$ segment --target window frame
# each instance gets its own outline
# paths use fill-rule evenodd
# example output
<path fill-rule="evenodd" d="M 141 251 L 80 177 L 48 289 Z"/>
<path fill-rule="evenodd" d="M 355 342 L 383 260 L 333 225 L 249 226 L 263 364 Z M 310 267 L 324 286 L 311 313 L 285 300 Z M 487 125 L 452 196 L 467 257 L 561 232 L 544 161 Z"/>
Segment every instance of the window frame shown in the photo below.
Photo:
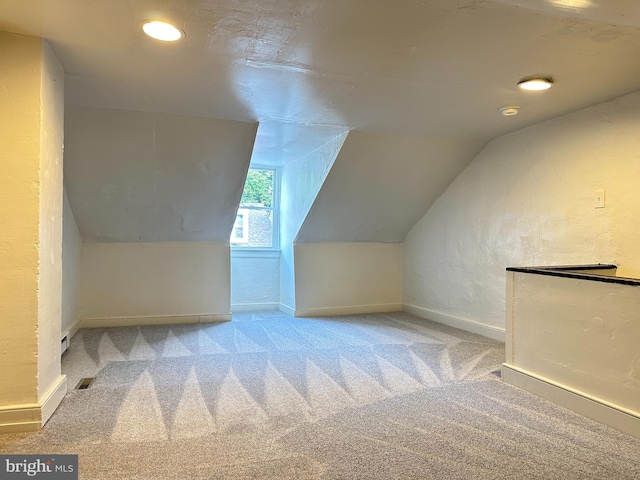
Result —
<path fill-rule="evenodd" d="M 253 210 L 272 211 L 272 244 L 270 247 L 262 246 L 251 246 L 243 244 L 231 244 L 231 234 L 229 238 L 231 252 L 237 256 L 254 256 L 261 253 L 274 255 L 274 253 L 279 255 L 280 249 L 280 186 L 281 172 L 279 167 L 259 165 L 250 165 L 249 170 L 268 170 L 273 171 L 273 186 L 272 207 L 261 207 L 239 204 L 237 213 L 243 210 L 248 211 Z M 243 183 L 243 192 L 245 186 Z"/>
<path fill-rule="evenodd" d="M 248 232 L 249 210 L 241 206 L 237 211 L 236 216 L 236 220 L 234 221 L 234 225 L 232 231 L 232 236 L 235 229 L 238 215 L 242 215 L 242 228 L 243 226 L 242 232 L 243 234 L 241 239 L 238 239 L 238 237 L 235 237 L 236 243 L 240 245 L 248 243 Z"/>

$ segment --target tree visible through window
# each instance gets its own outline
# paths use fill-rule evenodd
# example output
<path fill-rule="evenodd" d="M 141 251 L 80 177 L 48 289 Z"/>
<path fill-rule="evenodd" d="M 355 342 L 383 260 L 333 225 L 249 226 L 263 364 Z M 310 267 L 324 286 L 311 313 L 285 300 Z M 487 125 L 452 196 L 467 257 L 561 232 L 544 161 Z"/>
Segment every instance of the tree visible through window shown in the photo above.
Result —
<path fill-rule="evenodd" d="M 275 212 L 274 208 L 275 200 L 276 179 L 275 170 L 271 169 L 249 169 L 244 187 L 240 206 L 230 240 L 231 246 L 254 247 L 271 248 L 276 246 L 274 239 L 274 218 Z"/>
<path fill-rule="evenodd" d="M 273 207 L 274 170 L 250 169 L 248 172 L 241 201 L 241 205 L 250 204 L 262 207 Z"/>

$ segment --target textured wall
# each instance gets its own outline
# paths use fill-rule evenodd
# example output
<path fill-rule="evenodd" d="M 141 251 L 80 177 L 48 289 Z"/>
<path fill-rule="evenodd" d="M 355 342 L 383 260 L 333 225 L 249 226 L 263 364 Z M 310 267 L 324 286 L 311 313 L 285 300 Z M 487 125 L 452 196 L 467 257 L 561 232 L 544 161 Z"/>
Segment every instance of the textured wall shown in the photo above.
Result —
<path fill-rule="evenodd" d="M 640 415 L 640 358 L 637 353 L 640 340 L 640 327 L 638 307 L 640 303 L 640 286 L 635 286 L 508 271 L 510 278 L 510 314 L 507 318 L 510 334 L 507 340 L 507 363 L 541 378 L 598 399 Z"/>
<path fill-rule="evenodd" d="M 229 248 L 225 242 L 182 242 L 156 243 L 112 243 L 106 244 L 84 243 L 82 249 L 80 300 L 80 311 L 82 320 L 128 317 L 144 317 L 210 315 L 228 315 L 230 311 L 230 285 Z"/>
<path fill-rule="evenodd" d="M 404 303 L 453 316 L 503 328 L 505 319 L 505 267 L 523 265 L 579 264 L 604 262 L 618 264 L 618 276 L 640 276 L 640 258 L 637 251 L 640 223 L 640 94 L 636 93 L 515 132 L 492 141 L 456 179 L 406 237 L 403 276 Z M 606 189 L 606 209 L 594 209 L 596 189 Z"/>
<path fill-rule="evenodd" d="M 79 297 L 78 293 L 82 245 L 81 238 L 65 191 L 64 200 L 63 223 L 63 236 L 62 267 L 63 271 L 62 292 L 62 323 L 61 332 L 63 335 L 71 329 L 79 318 Z"/>
<path fill-rule="evenodd" d="M 62 174 L 63 118 L 63 72 L 51 50 L 41 39 L 0 33 L 0 130 L 5 136 L 0 144 L 0 157 L 3 161 L 3 174 L 0 181 L 0 223 L 2 230 L 0 241 L 0 368 L 0 424 L 16 424 L 8 428 L 31 429 L 40 427 L 40 419 L 46 421 L 61 399 L 62 390 L 66 391 L 65 378 L 60 373 L 60 346 L 62 267 L 62 219 L 63 197 Z M 46 414 L 33 404 L 48 401 Z M 1 407 L 12 407 L 4 412 Z"/>
<path fill-rule="evenodd" d="M 40 99 L 41 106 L 40 127 L 40 179 L 39 215 L 40 231 L 39 239 L 38 328 L 38 392 L 41 400 L 61 375 L 60 353 L 60 342 L 62 311 L 62 249 L 63 227 L 63 154 L 64 128 L 64 72 L 49 46 L 43 41 Z"/>
<path fill-rule="evenodd" d="M 274 256 L 250 255 L 237 255 L 231 254 L 231 300 L 232 310 L 237 307 L 262 309 L 263 308 L 272 308 L 278 304 L 280 300 L 279 290 L 280 284 L 280 259 L 278 255 Z"/>
<path fill-rule="evenodd" d="M 3 133 L 3 139 L 0 143 L 0 156 L 3 166 L 3 173 L 0 177 L 0 223 L 2 230 L 0 237 L 0 342 L 0 370 L 2 378 L 0 382 L 0 406 L 37 402 L 37 348 L 39 229 L 39 191 L 40 119 L 41 41 L 35 38 L 12 35 L 0 32 L 0 88 L 1 93 L 0 129 Z"/>

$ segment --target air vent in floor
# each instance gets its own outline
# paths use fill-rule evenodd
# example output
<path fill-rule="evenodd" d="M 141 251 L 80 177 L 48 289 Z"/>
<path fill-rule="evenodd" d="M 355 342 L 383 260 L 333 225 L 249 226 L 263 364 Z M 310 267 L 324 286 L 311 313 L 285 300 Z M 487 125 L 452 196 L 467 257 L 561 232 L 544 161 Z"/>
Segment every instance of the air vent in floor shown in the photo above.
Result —
<path fill-rule="evenodd" d="M 95 377 L 85 377 L 87 378 L 82 378 L 78 384 L 75 389 L 78 390 L 83 390 L 89 388 L 95 379 Z"/>

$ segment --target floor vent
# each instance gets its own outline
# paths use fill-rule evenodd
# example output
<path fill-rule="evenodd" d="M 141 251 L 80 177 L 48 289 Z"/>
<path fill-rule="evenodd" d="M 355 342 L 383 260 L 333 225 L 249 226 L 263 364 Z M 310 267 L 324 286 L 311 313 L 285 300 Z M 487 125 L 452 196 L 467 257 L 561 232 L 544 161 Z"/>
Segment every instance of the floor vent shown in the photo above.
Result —
<path fill-rule="evenodd" d="M 75 389 L 78 390 L 83 390 L 89 388 L 95 379 L 95 377 L 85 377 L 87 378 L 82 378 L 78 384 Z"/>

